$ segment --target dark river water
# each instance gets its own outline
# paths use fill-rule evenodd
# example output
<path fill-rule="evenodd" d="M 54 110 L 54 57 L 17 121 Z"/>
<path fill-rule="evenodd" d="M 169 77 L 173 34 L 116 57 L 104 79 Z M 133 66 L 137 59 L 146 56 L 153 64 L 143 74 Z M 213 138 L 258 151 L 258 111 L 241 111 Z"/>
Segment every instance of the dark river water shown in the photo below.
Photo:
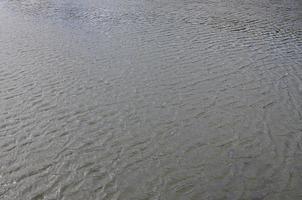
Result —
<path fill-rule="evenodd" d="M 0 200 L 231 200 L 302 200 L 302 0 L 105 0 L 0 0 Z"/>

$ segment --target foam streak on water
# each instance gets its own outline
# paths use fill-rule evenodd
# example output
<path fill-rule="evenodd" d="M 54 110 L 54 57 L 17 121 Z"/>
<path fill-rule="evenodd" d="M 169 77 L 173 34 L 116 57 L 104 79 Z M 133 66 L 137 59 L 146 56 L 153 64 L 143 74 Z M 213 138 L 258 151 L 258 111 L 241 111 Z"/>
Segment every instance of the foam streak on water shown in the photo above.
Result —
<path fill-rule="evenodd" d="M 115 200 L 191 200 L 246 199 L 285 200 L 302 199 L 302 5 L 300 0 L 276 1 L 249 0 L 214 1 L 192 0 L 40 0 L 0 0 L 0 199 L 7 200 L 56 200 Z"/>

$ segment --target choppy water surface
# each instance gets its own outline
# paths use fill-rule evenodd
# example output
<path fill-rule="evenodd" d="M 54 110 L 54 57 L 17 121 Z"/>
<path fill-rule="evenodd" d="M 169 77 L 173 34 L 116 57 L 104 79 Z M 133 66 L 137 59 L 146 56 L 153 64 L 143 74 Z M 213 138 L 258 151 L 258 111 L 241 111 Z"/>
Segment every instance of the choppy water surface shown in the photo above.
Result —
<path fill-rule="evenodd" d="M 187 200 L 250 199 L 295 200 L 302 199 L 302 6 L 301 0 L 275 1 L 251 0 L 214 1 L 190 0 L 0 0 L 0 199 L 7 200 L 51 200 L 96 200 Z"/>

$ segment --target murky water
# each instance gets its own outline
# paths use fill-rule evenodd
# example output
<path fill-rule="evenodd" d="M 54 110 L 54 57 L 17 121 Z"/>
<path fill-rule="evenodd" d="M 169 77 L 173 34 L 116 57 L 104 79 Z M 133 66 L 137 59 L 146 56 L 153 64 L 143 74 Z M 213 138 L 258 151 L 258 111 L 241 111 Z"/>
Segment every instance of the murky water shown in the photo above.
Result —
<path fill-rule="evenodd" d="M 59 199 L 70 200 L 187 200 L 250 199 L 295 200 L 302 199 L 302 2 L 298 0 L 234 0 L 230 1 L 218 0 L 208 1 L 198 0 L 0 0 L 0 200 L 55 200 Z"/>

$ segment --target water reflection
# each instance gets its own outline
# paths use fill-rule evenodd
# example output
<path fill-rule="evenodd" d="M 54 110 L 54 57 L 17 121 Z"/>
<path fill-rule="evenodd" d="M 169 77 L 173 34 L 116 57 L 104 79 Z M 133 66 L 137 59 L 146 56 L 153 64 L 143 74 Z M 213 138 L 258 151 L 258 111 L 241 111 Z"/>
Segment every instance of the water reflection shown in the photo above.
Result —
<path fill-rule="evenodd" d="M 301 52 L 302 44 L 300 14 L 302 8 L 300 1 L 281 2 L 243 1 L 155 1 L 58 1 L 54 0 L 34 1 L 2 1 L 0 11 L 0 198 L 6 199 L 197 199 L 299 199 L 301 195 L 301 157 L 302 87 Z"/>

